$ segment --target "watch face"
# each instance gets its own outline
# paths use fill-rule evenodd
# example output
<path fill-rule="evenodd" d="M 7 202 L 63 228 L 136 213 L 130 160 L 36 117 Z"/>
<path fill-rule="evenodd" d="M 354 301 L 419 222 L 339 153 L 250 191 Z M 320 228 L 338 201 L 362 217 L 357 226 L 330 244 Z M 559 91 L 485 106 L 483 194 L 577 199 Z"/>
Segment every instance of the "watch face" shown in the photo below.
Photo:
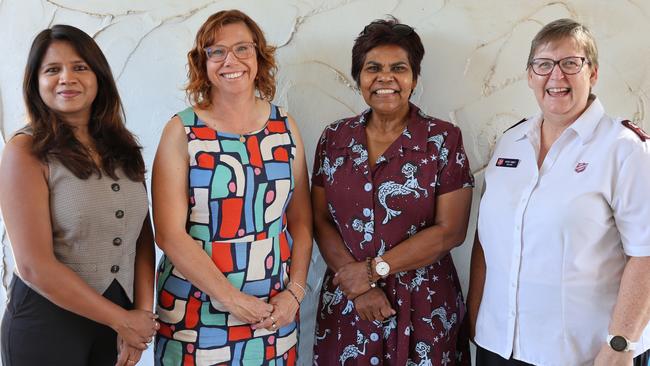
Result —
<path fill-rule="evenodd" d="M 390 266 L 385 262 L 380 262 L 376 264 L 375 270 L 379 276 L 383 276 L 381 277 L 387 276 L 390 270 Z"/>
<path fill-rule="evenodd" d="M 620 352 L 624 351 L 627 347 L 627 342 L 625 338 L 621 336 L 615 336 L 611 339 L 610 344 L 610 346 L 616 351 Z"/>

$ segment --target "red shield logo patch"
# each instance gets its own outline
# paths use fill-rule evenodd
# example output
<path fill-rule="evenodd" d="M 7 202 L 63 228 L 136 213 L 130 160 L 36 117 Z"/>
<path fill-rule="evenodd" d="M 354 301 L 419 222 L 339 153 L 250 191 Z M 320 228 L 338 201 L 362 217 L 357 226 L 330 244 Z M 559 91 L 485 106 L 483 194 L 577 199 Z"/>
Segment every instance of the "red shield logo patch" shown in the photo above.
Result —
<path fill-rule="evenodd" d="M 587 168 L 588 164 L 588 163 L 583 162 L 579 162 L 574 169 L 576 173 L 580 173 L 584 171 Z"/>

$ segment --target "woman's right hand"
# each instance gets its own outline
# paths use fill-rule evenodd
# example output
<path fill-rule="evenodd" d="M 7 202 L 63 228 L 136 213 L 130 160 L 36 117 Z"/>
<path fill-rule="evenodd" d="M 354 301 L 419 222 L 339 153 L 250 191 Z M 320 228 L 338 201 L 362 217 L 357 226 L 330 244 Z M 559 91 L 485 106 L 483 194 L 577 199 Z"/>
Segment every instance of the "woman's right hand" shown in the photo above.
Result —
<path fill-rule="evenodd" d="M 159 324 L 156 320 L 158 316 L 150 311 L 136 309 L 127 311 L 126 310 L 124 318 L 120 320 L 114 329 L 118 334 L 128 345 L 141 350 L 145 350 L 147 347 L 147 343 L 151 342 L 156 333 L 159 328 Z"/>
<path fill-rule="evenodd" d="M 353 300 L 356 310 L 362 320 L 371 321 L 383 321 L 389 317 L 395 315 L 396 311 L 392 307 L 385 294 L 380 288 L 373 288 L 368 291 L 360 295 Z"/>
<path fill-rule="evenodd" d="M 237 291 L 236 292 L 228 303 L 224 305 L 231 314 L 244 323 L 252 324 L 257 323 L 270 316 L 273 310 L 273 305 L 263 301 L 256 297 Z"/>

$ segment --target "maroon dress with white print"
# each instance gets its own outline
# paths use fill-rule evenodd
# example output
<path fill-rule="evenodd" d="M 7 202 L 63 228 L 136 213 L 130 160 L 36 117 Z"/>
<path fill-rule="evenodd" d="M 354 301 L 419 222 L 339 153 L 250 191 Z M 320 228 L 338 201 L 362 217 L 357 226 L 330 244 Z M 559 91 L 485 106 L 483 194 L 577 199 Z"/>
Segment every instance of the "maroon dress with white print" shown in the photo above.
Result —
<path fill-rule="evenodd" d="M 436 196 L 473 185 L 473 179 L 462 143 L 461 131 L 452 124 L 427 116 L 411 103 L 407 126 L 403 132 L 378 159 L 373 169 L 369 166 L 365 128 L 371 109 L 358 116 L 333 123 L 323 132 L 316 151 L 312 183 L 325 189 L 329 211 L 348 250 L 357 261 L 380 255 L 421 230 L 434 225 Z M 396 273 L 378 282 L 397 314 L 382 322 L 362 321 L 354 307 L 338 287 L 332 286 L 333 273 L 329 268 L 325 273 L 318 312 L 314 361 L 315 365 L 470 365 L 468 334 L 465 319 L 465 307 L 457 274 L 451 256 L 447 255 L 437 262 L 415 270 Z"/>

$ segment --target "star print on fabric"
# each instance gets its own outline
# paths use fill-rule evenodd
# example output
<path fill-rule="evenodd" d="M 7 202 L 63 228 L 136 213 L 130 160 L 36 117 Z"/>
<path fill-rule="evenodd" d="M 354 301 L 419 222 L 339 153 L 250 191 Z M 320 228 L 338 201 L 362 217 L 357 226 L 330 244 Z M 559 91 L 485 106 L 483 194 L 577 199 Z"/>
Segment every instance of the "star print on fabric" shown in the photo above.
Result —
<path fill-rule="evenodd" d="M 420 160 L 421 164 L 425 165 L 428 164 L 428 159 L 425 158 Z"/>

